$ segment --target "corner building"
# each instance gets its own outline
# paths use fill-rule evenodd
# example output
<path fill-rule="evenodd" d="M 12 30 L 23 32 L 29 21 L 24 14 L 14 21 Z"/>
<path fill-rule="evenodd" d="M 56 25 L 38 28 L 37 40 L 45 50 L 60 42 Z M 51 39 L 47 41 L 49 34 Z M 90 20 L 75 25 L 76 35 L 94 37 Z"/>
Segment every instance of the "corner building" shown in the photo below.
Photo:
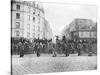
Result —
<path fill-rule="evenodd" d="M 17 37 L 22 37 L 30 39 L 38 38 L 42 39 L 43 37 L 44 19 L 45 21 L 44 16 L 44 12 L 42 4 L 38 2 L 30 1 L 15 0 L 11 0 L 11 35 L 12 33 L 11 37 L 15 37 L 19 38 Z"/>
<path fill-rule="evenodd" d="M 70 28 L 70 32 L 71 36 L 74 40 L 74 38 L 78 39 L 76 38 L 81 39 L 86 39 L 90 40 L 91 39 L 95 39 L 96 41 L 97 37 L 97 24 L 90 19 L 81 19 L 77 18 L 79 19 L 75 19 L 69 24 Z"/>

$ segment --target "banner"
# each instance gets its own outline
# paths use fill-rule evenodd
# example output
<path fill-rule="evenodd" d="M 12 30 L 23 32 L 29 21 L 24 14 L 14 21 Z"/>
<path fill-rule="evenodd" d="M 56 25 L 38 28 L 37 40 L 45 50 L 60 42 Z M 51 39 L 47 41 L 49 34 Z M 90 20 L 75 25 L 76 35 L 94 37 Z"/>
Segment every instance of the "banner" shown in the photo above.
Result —
<path fill-rule="evenodd" d="M 97 36 L 96 32 L 91 32 L 91 38 L 96 38 Z"/>
<path fill-rule="evenodd" d="M 90 32 L 79 32 L 79 38 L 90 38 Z"/>

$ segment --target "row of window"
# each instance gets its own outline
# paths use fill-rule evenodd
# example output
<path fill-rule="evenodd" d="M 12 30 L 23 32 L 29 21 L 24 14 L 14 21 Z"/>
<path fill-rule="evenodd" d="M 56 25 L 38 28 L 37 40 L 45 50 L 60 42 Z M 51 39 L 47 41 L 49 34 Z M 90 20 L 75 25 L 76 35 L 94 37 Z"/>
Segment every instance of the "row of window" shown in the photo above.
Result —
<path fill-rule="evenodd" d="M 20 19 L 20 13 L 16 13 L 16 19 Z M 28 19 L 30 20 L 30 15 L 28 15 Z M 33 21 L 35 21 L 35 17 L 33 17 Z"/>
<path fill-rule="evenodd" d="M 30 33 L 28 31 L 27 33 L 27 37 L 30 37 Z M 33 39 L 35 37 L 35 33 L 33 33 L 32 37 L 33 35 Z M 37 34 L 37 37 L 40 37 L 40 34 Z"/>
<path fill-rule="evenodd" d="M 20 5 L 16 5 L 16 9 L 19 10 L 20 10 Z M 36 12 L 34 8 L 33 14 L 36 14 L 34 13 Z M 38 12 L 38 16 L 40 16 L 40 12 Z M 30 13 L 30 7 L 28 8 L 29 10 Z"/>
<path fill-rule="evenodd" d="M 16 19 L 20 19 L 20 13 L 16 13 Z M 35 17 L 33 17 L 33 23 L 35 21 Z M 38 23 L 40 23 L 40 18 L 38 18 Z M 30 15 L 28 15 L 28 19 L 30 20 Z"/>
<path fill-rule="evenodd" d="M 20 22 L 16 22 L 16 28 L 19 29 L 20 27 Z M 27 24 L 27 30 L 30 30 L 30 24 Z M 35 31 L 35 26 L 33 24 L 33 31 Z M 40 26 L 38 26 L 38 30 L 40 33 Z"/>
<path fill-rule="evenodd" d="M 21 36 L 20 35 L 20 31 L 15 31 L 17 37 Z M 27 37 L 30 37 L 30 32 L 27 32 Z M 33 33 L 33 37 L 35 37 L 35 33 Z M 37 36 L 40 37 L 39 33 Z"/>

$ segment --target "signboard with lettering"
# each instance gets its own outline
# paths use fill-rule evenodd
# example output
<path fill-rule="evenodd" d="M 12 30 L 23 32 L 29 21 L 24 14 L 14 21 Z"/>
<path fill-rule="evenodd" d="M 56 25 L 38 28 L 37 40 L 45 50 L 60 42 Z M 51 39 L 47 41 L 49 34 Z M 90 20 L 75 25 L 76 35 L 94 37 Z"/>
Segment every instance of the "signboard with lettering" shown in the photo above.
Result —
<path fill-rule="evenodd" d="M 96 32 L 91 32 L 91 38 L 96 38 L 97 36 Z"/>
<path fill-rule="evenodd" d="M 90 38 L 90 32 L 79 32 L 79 38 Z"/>

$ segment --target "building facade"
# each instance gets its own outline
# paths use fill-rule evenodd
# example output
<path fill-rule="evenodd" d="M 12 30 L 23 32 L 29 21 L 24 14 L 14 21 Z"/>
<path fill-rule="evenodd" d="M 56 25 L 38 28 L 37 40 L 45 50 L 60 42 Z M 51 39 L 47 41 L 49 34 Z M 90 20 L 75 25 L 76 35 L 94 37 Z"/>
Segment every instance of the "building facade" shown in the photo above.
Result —
<path fill-rule="evenodd" d="M 62 37 L 65 36 L 66 36 L 66 39 L 70 39 L 70 28 L 69 27 L 65 28 L 62 32 Z"/>
<path fill-rule="evenodd" d="M 42 4 L 38 2 L 32 1 L 27 1 L 15 0 L 11 0 L 11 36 L 14 37 L 22 37 L 30 39 L 38 38 L 40 39 L 44 38 L 44 27 L 45 29 L 44 25 L 45 26 L 44 22 L 45 24 L 44 10 Z"/>
<path fill-rule="evenodd" d="M 47 39 L 48 40 L 52 39 L 53 35 L 52 34 L 52 30 L 48 21 L 45 19 L 44 24 L 43 37 Z"/>
<path fill-rule="evenodd" d="M 65 36 L 70 36 L 71 39 L 96 39 L 97 37 L 97 23 L 96 23 L 89 19 L 82 19 L 76 18 L 78 19 L 75 19 L 70 23 L 68 28 L 66 29 L 64 33 L 67 35 Z M 66 30 L 67 32 L 69 34 L 66 34 Z"/>

